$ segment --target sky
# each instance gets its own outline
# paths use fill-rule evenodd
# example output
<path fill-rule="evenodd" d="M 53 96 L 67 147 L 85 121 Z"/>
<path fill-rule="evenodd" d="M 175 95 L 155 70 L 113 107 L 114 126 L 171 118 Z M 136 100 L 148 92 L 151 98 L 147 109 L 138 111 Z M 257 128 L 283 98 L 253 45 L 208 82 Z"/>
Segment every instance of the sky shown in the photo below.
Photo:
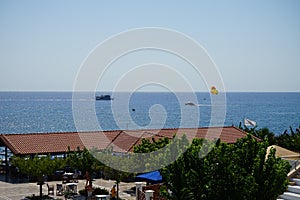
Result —
<path fill-rule="evenodd" d="M 177 31 L 190 37 L 202 46 L 216 65 L 227 91 L 248 92 L 300 92 L 300 1 L 295 0 L 235 1 L 231 0 L 225 1 L 142 1 L 138 0 L 126 1 L 85 1 L 47 0 L 43 1 L 33 0 L 22 1 L 8 0 L 0 0 L 0 91 L 72 91 L 77 77 L 82 65 L 89 55 L 100 43 L 117 34 L 128 30 L 147 27 L 156 27 L 165 28 Z M 105 85 L 98 84 L 98 89 L 109 90 L 114 89 L 115 81 L 137 64 L 133 61 L 141 59 L 139 64 L 153 62 L 159 62 L 177 65 L 177 69 L 184 71 L 185 76 L 196 90 L 202 91 L 208 89 L 203 77 L 194 77 L 194 72 L 177 58 L 162 52 L 142 51 L 121 59 L 125 62 L 115 63 L 112 72 L 104 79 Z M 168 77 L 168 74 L 154 73 L 154 76 Z M 161 90 L 160 86 L 151 88 Z M 121 64 L 128 66 L 121 69 Z M 147 76 L 143 72 L 140 76 Z"/>

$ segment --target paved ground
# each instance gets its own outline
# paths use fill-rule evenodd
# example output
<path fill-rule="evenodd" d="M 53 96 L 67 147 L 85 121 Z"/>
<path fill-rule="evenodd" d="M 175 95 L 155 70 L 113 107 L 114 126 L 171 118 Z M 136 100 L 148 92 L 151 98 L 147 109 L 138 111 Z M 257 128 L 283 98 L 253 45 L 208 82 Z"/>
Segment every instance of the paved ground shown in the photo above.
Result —
<path fill-rule="evenodd" d="M 0 181 L 0 200 L 19 200 L 23 199 L 27 196 L 34 195 L 32 194 L 39 195 L 39 187 L 40 186 L 35 183 L 8 183 Z M 121 198 L 128 200 L 135 200 L 135 196 L 131 196 L 127 193 L 125 191 L 136 185 L 133 183 L 122 183 L 124 182 L 120 183 L 120 192 L 119 194 Z M 109 181 L 101 179 L 97 179 L 93 181 L 93 186 L 98 187 L 105 188 L 109 190 L 113 186 L 115 182 L 113 181 Z M 85 184 L 85 180 L 79 180 L 78 185 L 78 191 L 82 189 L 84 189 Z M 53 182 L 48 182 L 49 185 L 55 185 L 55 188 L 54 193 L 56 193 L 56 185 L 57 183 L 61 183 L 61 181 L 55 181 Z M 43 192 L 44 194 L 48 194 L 48 189 L 46 185 L 43 185 Z M 64 199 L 63 195 L 56 198 Z M 54 197 L 56 197 L 55 194 Z"/>

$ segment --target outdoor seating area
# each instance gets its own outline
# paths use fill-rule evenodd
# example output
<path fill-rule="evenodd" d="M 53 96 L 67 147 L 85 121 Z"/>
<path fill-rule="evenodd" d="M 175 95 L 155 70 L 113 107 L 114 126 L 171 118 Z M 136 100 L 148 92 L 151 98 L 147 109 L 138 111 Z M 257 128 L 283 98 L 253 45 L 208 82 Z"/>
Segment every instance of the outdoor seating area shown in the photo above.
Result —
<path fill-rule="evenodd" d="M 62 196 L 64 191 L 63 186 L 63 184 L 56 184 L 56 196 Z"/>
<path fill-rule="evenodd" d="M 65 195 L 67 190 L 77 190 L 77 194 L 70 195 L 68 199 L 87 199 L 88 196 L 82 195 L 81 191 L 85 188 L 86 180 L 84 179 L 79 179 L 77 185 L 78 186 L 74 188 L 71 183 L 71 185 L 66 186 L 66 184 L 62 184 L 62 181 L 49 181 L 42 186 L 42 191 L 43 195 L 47 195 L 53 199 L 65 199 Z M 9 183 L 0 181 L 0 199 L 4 198 L 14 200 L 26 199 L 26 197 L 39 196 L 39 186 L 35 183 L 19 183 L 17 188 L 14 183 Z M 136 200 L 135 192 L 132 188 L 136 187 L 134 182 L 121 182 L 119 185 L 119 197 L 124 200 Z M 115 180 L 93 179 L 93 188 L 98 188 L 105 189 L 109 191 L 115 183 Z M 88 198 L 93 200 L 100 199 L 108 199 L 110 195 L 108 194 L 93 194 L 91 198 Z M 52 185 L 54 186 L 54 194 L 48 195 L 48 190 L 47 183 L 49 186 Z"/>
<path fill-rule="evenodd" d="M 47 182 L 48 194 L 49 195 L 54 195 L 54 185 L 49 185 Z"/>
<path fill-rule="evenodd" d="M 56 183 L 56 187 L 55 189 L 55 185 L 51 183 L 46 183 L 47 188 L 48 190 L 47 194 L 49 195 L 47 196 L 63 196 L 67 194 L 70 195 L 77 195 L 78 193 L 78 181 L 76 178 L 76 183 L 75 180 L 71 179 L 73 182 L 67 182 L 64 180 L 63 179 L 62 183 Z"/>
<path fill-rule="evenodd" d="M 63 178 L 63 183 L 77 183 L 78 181 L 78 175 L 74 173 L 68 172 L 66 173 L 64 173 Z"/>

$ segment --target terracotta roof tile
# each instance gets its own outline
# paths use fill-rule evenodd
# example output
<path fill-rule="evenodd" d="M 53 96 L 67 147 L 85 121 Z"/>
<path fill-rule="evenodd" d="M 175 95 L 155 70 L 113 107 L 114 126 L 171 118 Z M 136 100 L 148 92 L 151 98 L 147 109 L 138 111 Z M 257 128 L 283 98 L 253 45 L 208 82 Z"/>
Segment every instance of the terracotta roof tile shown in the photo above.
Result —
<path fill-rule="evenodd" d="M 78 134 L 84 146 L 88 149 L 94 149 L 92 148 L 99 149 L 105 149 L 111 142 L 116 137 L 117 137 L 120 132 L 121 131 L 114 131 L 106 132 L 99 131 L 95 132 L 79 132 Z"/>
<path fill-rule="evenodd" d="M 5 138 L 5 141 L 10 144 L 8 146 L 14 154 L 18 155 L 19 154 L 32 154 L 41 153 L 39 154 L 55 153 L 66 152 L 70 146 L 70 150 L 76 150 L 78 147 L 83 148 L 83 144 L 80 139 L 77 133 L 46 133 L 40 134 L 3 134 L 1 138 Z"/>
<path fill-rule="evenodd" d="M 19 155 L 57 153 L 63 153 L 67 151 L 69 146 L 71 150 L 76 150 L 79 146 L 82 150 L 85 146 L 88 149 L 96 148 L 97 149 L 104 149 L 111 145 L 116 152 L 125 152 L 132 151 L 134 145 L 140 144 L 143 138 L 155 139 L 157 140 L 166 137 L 171 139 L 175 134 L 180 138 L 184 133 L 190 141 L 194 138 L 206 138 L 211 140 L 219 138 L 222 142 L 231 143 L 235 143 L 239 139 L 245 137 L 247 133 L 235 127 L 232 126 L 228 127 L 195 128 L 168 129 L 156 130 L 155 129 L 151 130 L 111 131 L 78 132 L 58 133 L 48 133 L 26 134 L 0 134 L 0 145 L 6 145 L 14 154 Z"/>
<path fill-rule="evenodd" d="M 121 152 L 128 152 L 135 143 L 142 137 L 143 133 L 143 131 L 121 131 L 123 132 L 119 134 L 118 137 L 113 140 L 111 144 L 113 146 L 114 150 L 114 151 Z"/>

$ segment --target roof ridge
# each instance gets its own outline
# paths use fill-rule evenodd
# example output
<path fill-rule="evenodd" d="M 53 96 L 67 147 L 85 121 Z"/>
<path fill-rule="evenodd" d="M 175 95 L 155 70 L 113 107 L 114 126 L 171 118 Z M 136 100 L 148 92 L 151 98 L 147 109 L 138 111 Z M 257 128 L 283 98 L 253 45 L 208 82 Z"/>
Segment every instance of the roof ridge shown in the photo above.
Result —
<path fill-rule="evenodd" d="M 133 150 L 134 147 L 142 137 L 145 133 L 144 131 L 138 139 L 137 137 L 137 139 L 134 143 L 128 150 L 129 153 L 132 149 Z"/>
<path fill-rule="evenodd" d="M 89 133 L 106 132 L 116 132 L 131 131 L 135 131 L 133 132 L 140 131 L 149 131 L 154 130 L 152 131 L 161 130 L 170 130 L 187 129 L 201 129 L 218 128 L 230 128 L 232 127 L 240 130 L 242 131 L 244 131 L 240 129 L 232 125 L 233 126 L 215 126 L 209 127 L 211 126 L 201 127 L 186 127 L 170 128 L 166 128 L 158 129 L 160 128 L 154 129 L 144 129 L 126 130 L 101 130 L 83 131 L 75 131 L 57 132 L 44 132 L 26 133 L 1 133 L 0 135 L 32 135 L 49 134 L 68 134 L 85 133 Z"/>
<path fill-rule="evenodd" d="M 107 146 L 108 148 L 111 144 L 115 143 L 114 142 L 119 136 L 123 131 L 121 129 L 119 132 L 111 141 Z"/>

